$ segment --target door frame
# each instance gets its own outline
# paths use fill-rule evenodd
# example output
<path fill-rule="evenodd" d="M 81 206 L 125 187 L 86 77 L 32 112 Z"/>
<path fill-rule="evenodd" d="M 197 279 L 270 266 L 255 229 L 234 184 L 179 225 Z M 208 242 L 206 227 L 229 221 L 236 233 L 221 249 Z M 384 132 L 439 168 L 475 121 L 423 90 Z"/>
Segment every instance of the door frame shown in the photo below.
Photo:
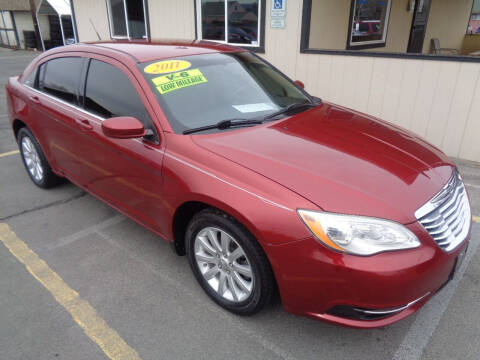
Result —
<path fill-rule="evenodd" d="M 417 10 L 419 5 L 422 0 L 415 0 L 415 4 L 410 28 L 410 33 L 406 51 L 408 53 L 416 53 L 410 51 L 411 45 L 413 38 L 414 31 L 415 21 L 417 14 Z M 423 34 L 422 45 L 422 49 L 423 49 L 425 38 L 427 28 L 429 20 L 430 11 L 431 5 L 432 0 L 427 0 L 428 2 L 428 6 L 427 13 L 425 21 L 425 30 Z M 421 54 L 423 51 L 419 53 Z"/>

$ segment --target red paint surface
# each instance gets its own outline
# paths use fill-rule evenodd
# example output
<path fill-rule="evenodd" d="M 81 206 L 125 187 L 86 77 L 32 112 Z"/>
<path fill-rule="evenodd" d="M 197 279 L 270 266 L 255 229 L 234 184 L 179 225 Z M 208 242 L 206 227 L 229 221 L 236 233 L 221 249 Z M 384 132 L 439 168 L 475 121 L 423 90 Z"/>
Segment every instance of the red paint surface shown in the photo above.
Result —
<path fill-rule="evenodd" d="M 101 125 L 103 133 L 108 137 L 119 138 L 137 138 L 145 136 L 145 130 L 143 126 L 139 120 L 135 118 L 131 117 L 116 117 L 104 120 Z M 84 124 L 89 124 L 88 121 Z"/>

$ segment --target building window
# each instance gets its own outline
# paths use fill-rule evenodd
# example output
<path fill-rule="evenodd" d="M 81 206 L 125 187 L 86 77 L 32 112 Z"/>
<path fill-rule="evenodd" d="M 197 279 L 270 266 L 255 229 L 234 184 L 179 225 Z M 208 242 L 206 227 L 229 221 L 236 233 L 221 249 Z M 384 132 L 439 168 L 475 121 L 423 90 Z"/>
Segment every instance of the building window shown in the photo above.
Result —
<path fill-rule="evenodd" d="M 4 11 L 0 10 L 0 45 L 6 45 L 4 46 L 14 47 L 18 46 L 17 41 L 15 30 L 13 24 L 12 16 L 12 12 L 8 11 Z"/>
<path fill-rule="evenodd" d="M 400 57 L 402 53 L 410 57 L 422 57 L 428 59 L 459 56 L 468 57 L 468 61 L 480 62 L 480 31 L 480 0 L 448 1 L 422 0 L 303 0 L 301 43 L 301 53 L 331 53 L 362 56 L 367 55 Z"/>
<path fill-rule="evenodd" d="M 391 0 L 352 0 L 351 9 L 350 29 L 349 33 L 348 44 L 348 48 L 355 48 L 361 46 L 362 48 L 373 47 L 371 46 L 377 47 L 378 45 L 385 46 L 391 2 Z"/>
<path fill-rule="evenodd" d="M 197 8 L 197 31 L 200 39 L 209 40 L 249 47 L 261 47 L 263 42 L 264 20 L 264 0 L 195 0 Z"/>
<path fill-rule="evenodd" d="M 109 15 L 111 38 L 121 38 L 138 39 L 147 38 L 147 28 L 145 12 L 146 7 L 145 0 L 107 0 L 107 7 Z"/>

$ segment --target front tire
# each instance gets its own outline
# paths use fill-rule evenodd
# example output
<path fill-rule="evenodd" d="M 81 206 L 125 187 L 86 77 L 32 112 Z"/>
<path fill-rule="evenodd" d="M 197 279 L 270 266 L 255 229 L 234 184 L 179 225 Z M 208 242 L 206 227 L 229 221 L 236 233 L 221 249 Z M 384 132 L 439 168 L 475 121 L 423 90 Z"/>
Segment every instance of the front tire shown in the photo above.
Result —
<path fill-rule="evenodd" d="M 203 289 L 211 299 L 224 308 L 236 314 L 243 315 L 251 315 L 261 310 L 271 299 L 274 289 L 274 277 L 268 260 L 262 249 L 256 240 L 245 228 L 229 215 L 214 209 L 205 209 L 194 216 L 188 226 L 186 233 L 186 243 L 187 255 L 190 266 L 197 280 Z"/>
<path fill-rule="evenodd" d="M 28 128 L 24 127 L 19 130 L 17 138 L 18 143 L 23 162 L 27 171 L 27 172 L 34 184 L 42 188 L 49 188 L 59 183 L 61 178 L 54 174 L 37 140 Z"/>

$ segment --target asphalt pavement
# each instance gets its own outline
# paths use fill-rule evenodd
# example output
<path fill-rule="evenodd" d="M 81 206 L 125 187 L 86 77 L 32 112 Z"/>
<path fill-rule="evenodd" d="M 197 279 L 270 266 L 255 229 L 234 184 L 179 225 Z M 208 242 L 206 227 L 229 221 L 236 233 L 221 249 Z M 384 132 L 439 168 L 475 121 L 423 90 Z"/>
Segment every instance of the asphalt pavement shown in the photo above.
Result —
<path fill-rule="evenodd" d="M 79 359 L 254 359 L 480 359 L 480 218 L 473 223 L 472 238 L 467 257 L 453 280 L 414 315 L 391 326 L 373 330 L 359 330 L 340 327 L 291 315 L 285 312 L 278 301 L 253 317 L 238 317 L 223 310 L 210 301 L 197 284 L 184 257 L 174 255 L 169 245 L 148 231 L 70 183 L 48 190 L 38 189 L 28 178 L 18 153 L 10 153 L 17 149 L 6 115 L 4 85 L 8 77 L 19 74 L 36 54 L 32 52 L 12 51 L 0 48 L 0 247 L 0 360 Z M 457 161 L 471 198 L 474 215 L 480 216 L 480 164 Z"/>

